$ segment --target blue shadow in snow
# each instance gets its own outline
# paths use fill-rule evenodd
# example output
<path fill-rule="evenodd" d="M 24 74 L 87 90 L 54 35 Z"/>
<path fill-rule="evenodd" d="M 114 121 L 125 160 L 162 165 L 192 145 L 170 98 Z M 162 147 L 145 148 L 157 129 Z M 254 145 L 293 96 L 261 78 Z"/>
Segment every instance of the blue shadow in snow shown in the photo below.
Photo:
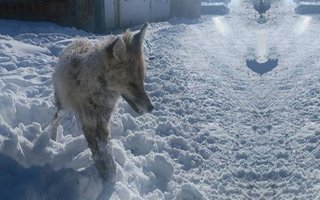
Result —
<path fill-rule="evenodd" d="M 299 14 L 320 14 L 320 1 L 316 2 L 311 2 L 299 3 L 297 7 L 295 8 L 295 12 Z"/>
<path fill-rule="evenodd" d="M 63 169 L 56 171 L 52 169 L 48 164 L 42 167 L 38 166 L 33 166 L 29 168 L 25 168 L 16 161 L 6 155 L 0 154 L 0 199 L 24 200 L 39 199 L 45 199 L 52 200 L 56 199 L 63 200 L 76 200 L 80 198 L 79 183 L 79 176 L 77 172 L 71 169 Z"/>
<path fill-rule="evenodd" d="M 255 60 L 248 60 L 247 58 L 246 63 L 247 67 L 253 71 L 261 75 L 268 72 L 272 71 L 276 66 L 277 68 L 278 63 L 278 59 L 270 59 L 266 62 L 264 63 L 260 63 Z"/>
<path fill-rule="evenodd" d="M 225 15 L 229 14 L 230 10 L 225 4 L 217 4 L 219 5 L 211 4 L 212 5 L 208 4 L 204 4 L 206 5 L 201 5 L 201 13 L 207 15 Z"/>
<path fill-rule="evenodd" d="M 265 14 L 267 10 L 268 11 L 270 9 L 271 5 L 271 1 L 269 0 L 254 0 L 253 5 L 254 3 L 254 9 L 258 12 L 259 12 L 260 15 Z"/>

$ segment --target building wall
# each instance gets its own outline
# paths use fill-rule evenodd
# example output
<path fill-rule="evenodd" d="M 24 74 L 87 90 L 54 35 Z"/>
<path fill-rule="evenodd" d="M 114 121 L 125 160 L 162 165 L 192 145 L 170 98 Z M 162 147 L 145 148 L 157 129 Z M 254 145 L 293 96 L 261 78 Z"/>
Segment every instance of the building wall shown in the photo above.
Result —
<path fill-rule="evenodd" d="M 48 21 L 56 23 L 63 25 L 72 26 L 90 31 L 94 31 L 96 28 L 94 12 L 94 0 L 0 0 L 0 18 L 7 19 L 12 19 L 34 21 Z"/>
<path fill-rule="evenodd" d="M 170 1 L 172 0 L 150 0 L 150 7 L 151 5 L 150 12 L 150 20 L 153 21 L 159 21 L 168 19 L 170 16 Z"/>
<path fill-rule="evenodd" d="M 106 21 L 105 16 L 105 9 L 104 11 L 105 4 L 105 0 L 88 0 L 90 1 L 88 2 L 93 1 L 93 12 L 94 22 L 93 20 L 94 27 L 94 31 L 97 32 L 104 32 L 106 31 L 105 22 Z M 79 0 L 75 0 L 77 1 Z"/>
<path fill-rule="evenodd" d="M 119 6 L 117 0 L 104 0 L 104 7 L 105 19 L 105 23 L 106 29 L 113 29 L 117 27 L 119 23 L 118 14 L 119 14 L 118 11 L 119 8 L 117 7 Z"/>
<path fill-rule="evenodd" d="M 49 21 L 64 25 L 72 26 L 83 29 L 87 31 L 98 32 L 105 32 L 112 29 L 119 28 L 123 28 L 142 23 L 147 22 L 166 20 L 171 16 L 183 17 L 188 18 L 200 17 L 201 12 L 201 4 L 200 0 L 0 0 L 0 18 L 24 20 L 43 21 Z"/>
<path fill-rule="evenodd" d="M 72 1 L 71 6 L 71 14 L 70 18 L 72 22 L 69 25 L 89 31 L 95 31 L 97 25 L 96 24 L 96 18 L 94 14 L 95 13 L 94 11 L 95 7 L 94 0 L 69 0 Z"/>
<path fill-rule="evenodd" d="M 192 18 L 197 18 L 201 17 L 201 0 L 171 0 L 171 16 L 173 17 Z"/>
<path fill-rule="evenodd" d="M 48 21 L 55 22 L 63 24 L 68 24 L 71 22 L 69 14 L 71 10 L 70 1 L 68 0 L 50 0 L 46 1 L 42 0 L 36 0 L 32 1 L 20 0 L 19 1 L 15 0 L 0 0 L 0 18 L 7 19 L 27 20 L 36 21 Z"/>
<path fill-rule="evenodd" d="M 131 26 L 136 24 L 140 24 L 145 22 L 148 21 L 150 14 L 150 0 L 120 0 L 119 15 L 120 16 L 119 25 L 121 27 L 126 27 Z"/>
<path fill-rule="evenodd" d="M 143 23 L 147 21 L 159 21 L 167 19 L 170 17 L 170 1 L 172 0 L 120 0 L 119 11 L 119 16 L 118 14 L 119 20 L 119 27 L 126 27 L 134 25 Z"/>

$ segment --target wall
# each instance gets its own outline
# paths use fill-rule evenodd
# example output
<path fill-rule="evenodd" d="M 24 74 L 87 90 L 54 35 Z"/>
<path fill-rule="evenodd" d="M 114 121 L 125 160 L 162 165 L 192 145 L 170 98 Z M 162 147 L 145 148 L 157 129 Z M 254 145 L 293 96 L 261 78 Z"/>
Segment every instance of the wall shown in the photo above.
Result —
<path fill-rule="evenodd" d="M 105 18 L 105 23 L 106 29 L 115 29 L 118 25 L 119 24 L 118 20 L 118 1 L 116 0 L 104 0 L 104 4 Z"/>
<path fill-rule="evenodd" d="M 95 0 L 18 0 L 0 0 L 0 18 L 9 19 L 25 20 L 36 21 L 48 21 L 63 25 L 72 26 L 84 29 L 88 31 L 95 31 L 96 29 L 93 2 Z M 99 2 L 100 0 L 96 1 Z"/>
<path fill-rule="evenodd" d="M 69 25 L 74 27 L 83 29 L 87 31 L 95 31 L 96 25 L 95 21 L 94 10 L 95 6 L 93 0 L 78 0 L 74 1 L 68 0 L 71 2 L 70 5 L 71 10 L 70 12 L 71 16 L 70 17 L 72 21 Z"/>
<path fill-rule="evenodd" d="M 170 16 L 170 1 L 172 0 L 150 0 L 151 7 L 150 10 L 150 20 L 153 21 L 159 21 L 168 19 Z"/>
<path fill-rule="evenodd" d="M 131 26 L 137 24 L 141 24 L 147 21 L 149 21 L 150 11 L 150 0 L 120 0 L 119 11 L 119 15 L 120 17 L 119 22 L 119 26 L 122 27 L 126 27 Z"/>
<path fill-rule="evenodd" d="M 201 0 L 171 0 L 171 16 L 173 17 L 192 18 L 197 18 L 201 17 Z"/>
<path fill-rule="evenodd" d="M 129 27 L 133 25 L 140 24 L 147 22 L 167 20 L 170 16 L 174 16 L 188 18 L 200 17 L 200 9 L 201 7 L 200 0 L 18 0 L 0 0 L 0 18 L 25 20 L 44 21 L 49 21 L 64 25 L 72 26 L 83 29 L 87 31 L 98 32 L 105 32 L 112 29 Z"/>
<path fill-rule="evenodd" d="M 69 16 L 70 8 L 70 0 L 65 0 L 35 1 L 30 1 L 22 0 L 18 1 L 0 0 L 0 18 L 9 19 L 25 20 L 40 21 L 48 21 L 60 23 L 64 24 L 68 24 L 70 21 L 70 14 Z"/>

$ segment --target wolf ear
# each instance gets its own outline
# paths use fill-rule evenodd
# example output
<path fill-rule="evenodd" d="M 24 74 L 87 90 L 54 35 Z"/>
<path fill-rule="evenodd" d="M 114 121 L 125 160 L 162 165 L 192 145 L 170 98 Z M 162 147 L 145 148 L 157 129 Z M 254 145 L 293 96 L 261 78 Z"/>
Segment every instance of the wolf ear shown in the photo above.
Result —
<path fill-rule="evenodd" d="M 140 32 L 137 33 L 133 36 L 132 41 L 132 45 L 133 49 L 137 51 L 141 51 L 143 44 L 144 39 L 146 32 L 146 31 L 148 27 L 148 23 L 145 23 L 142 27 L 140 31 Z"/>
<path fill-rule="evenodd" d="M 122 61 L 126 60 L 127 56 L 126 47 L 126 45 L 122 38 L 118 37 L 116 39 L 109 44 L 106 48 L 107 53 L 112 56 L 118 61 Z"/>

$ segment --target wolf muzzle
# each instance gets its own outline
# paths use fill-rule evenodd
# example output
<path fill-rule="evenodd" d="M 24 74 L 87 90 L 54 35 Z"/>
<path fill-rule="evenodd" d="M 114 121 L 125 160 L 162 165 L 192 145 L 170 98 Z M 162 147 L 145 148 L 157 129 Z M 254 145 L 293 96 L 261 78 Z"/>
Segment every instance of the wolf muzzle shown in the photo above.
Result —
<path fill-rule="evenodd" d="M 146 94 L 139 98 L 136 98 L 132 99 L 129 97 L 123 94 L 122 96 L 123 98 L 130 106 L 135 112 L 141 115 L 145 113 L 149 113 L 153 111 L 154 109 L 153 103 L 152 105 L 150 98 L 146 95 Z"/>

